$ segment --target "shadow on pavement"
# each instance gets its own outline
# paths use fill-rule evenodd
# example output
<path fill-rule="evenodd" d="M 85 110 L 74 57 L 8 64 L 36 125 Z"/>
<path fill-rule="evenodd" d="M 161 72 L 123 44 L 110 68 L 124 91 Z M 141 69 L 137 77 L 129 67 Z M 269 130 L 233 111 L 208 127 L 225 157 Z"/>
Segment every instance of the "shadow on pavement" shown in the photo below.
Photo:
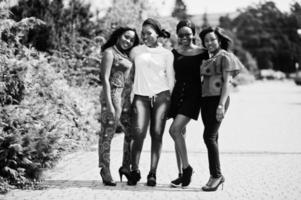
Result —
<path fill-rule="evenodd" d="M 180 188 L 173 188 L 169 186 L 171 185 L 165 184 L 157 184 L 157 186 L 153 187 L 149 187 L 144 184 L 146 183 L 139 183 L 135 186 L 128 186 L 126 182 L 117 182 L 117 186 L 116 187 L 104 186 L 101 181 L 95 180 L 45 180 L 42 184 L 43 187 L 44 185 L 47 189 L 50 188 L 64 189 L 69 188 L 87 188 L 99 190 L 125 190 L 141 192 L 150 191 L 159 191 L 180 192 L 201 192 L 201 189 L 199 188 L 192 187 L 188 187 L 184 189 Z"/>

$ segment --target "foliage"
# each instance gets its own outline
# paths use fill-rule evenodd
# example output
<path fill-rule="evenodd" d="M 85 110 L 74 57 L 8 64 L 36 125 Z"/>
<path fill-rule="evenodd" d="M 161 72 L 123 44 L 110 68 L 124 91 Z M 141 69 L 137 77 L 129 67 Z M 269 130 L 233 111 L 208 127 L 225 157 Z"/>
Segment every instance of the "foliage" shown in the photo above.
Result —
<path fill-rule="evenodd" d="M 220 21 L 222 25 L 232 31 L 235 35 L 242 43 L 242 47 L 250 52 L 257 62 L 260 69 L 267 69 L 272 68 L 275 70 L 280 70 L 284 72 L 292 72 L 294 69 L 295 62 L 300 62 L 301 46 L 301 41 L 298 37 L 297 30 L 300 26 L 300 12 L 301 14 L 300 4 L 296 1 L 291 8 L 291 13 L 284 13 L 280 11 L 272 1 L 265 1 L 267 2 L 260 3 L 254 6 L 249 6 L 245 9 L 240 11 L 239 15 L 233 20 L 226 17 L 221 18 Z"/>
<path fill-rule="evenodd" d="M 46 47 L 48 42 L 49 44 L 48 38 L 44 37 L 45 33 L 49 30 L 48 29 L 47 25 L 42 21 L 33 17 L 29 17 L 31 18 L 25 18 L 20 21 L 16 23 L 15 21 L 7 19 L 3 21 L 3 24 L 7 24 L 5 30 L 1 31 L 1 39 L 6 42 L 10 45 L 14 45 L 14 44 L 18 45 L 22 44 L 23 45 L 27 45 L 28 47 L 32 46 L 36 47 L 37 50 L 41 50 L 44 51 L 45 45 Z"/>
<path fill-rule="evenodd" d="M 203 21 L 203 23 L 201 27 L 202 29 L 207 27 L 210 26 L 209 23 L 207 13 L 206 11 L 203 15 L 203 19 L 202 17 Z"/>
<path fill-rule="evenodd" d="M 99 85 L 101 83 L 99 78 L 100 68 L 99 66 L 101 61 L 102 56 L 101 51 L 101 46 L 106 39 L 99 37 L 92 40 L 85 38 L 77 38 L 73 45 L 69 46 L 65 46 L 61 51 L 52 50 L 52 55 L 49 59 L 55 69 L 59 70 L 63 73 L 64 77 L 68 82 L 68 85 L 75 86 L 82 86 L 86 85 L 95 86 Z"/>
<path fill-rule="evenodd" d="M 1 65 L 0 72 L 0 105 L 3 106 L 7 104 L 17 104 L 23 99 L 24 93 L 24 84 L 22 80 L 20 79 L 20 75 L 19 73 L 21 69 L 20 68 L 15 62 L 7 62 L 7 59 L 3 58 L 0 61 L 0 67 Z"/>
<path fill-rule="evenodd" d="M 64 7 L 63 0 L 29 0 L 20 0 L 17 5 L 11 8 L 11 12 L 13 13 L 12 18 L 18 22 L 24 18 L 33 17 L 43 20 L 47 24 L 47 28 L 40 30 L 36 30 L 37 33 L 32 33 L 37 38 L 33 38 L 35 46 L 40 46 L 40 50 L 57 49 L 61 49 L 62 46 L 68 46 L 74 43 L 77 37 L 84 37 L 91 38 L 95 36 L 95 32 L 92 31 L 95 29 L 95 24 L 89 19 L 93 17 L 93 15 L 90 10 L 90 4 L 85 4 L 79 0 L 75 0 L 69 1 L 69 5 L 66 7 Z M 40 43 L 44 41 L 44 45 Z"/>
<path fill-rule="evenodd" d="M 173 11 L 172 13 L 172 17 L 174 17 L 178 19 L 179 20 L 187 19 L 189 17 L 187 13 L 187 9 L 185 4 L 183 0 L 176 0 L 175 2 L 175 6 Z"/>
<path fill-rule="evenodd" d="M 100 23 L 103 28 L 103 35 L 107 38 L 114 29 L 119 26 L 128 26 L 136 28 L 138 32 L 140 32 L 142 23 L 146 18 L 150 17 L 154 17 L 158 16 L 158 14 L 156 10 L 152 7 L 148 1 L 138 0 L 132 1 L 134 0 L 124 0 L 122 1 L 113 1 L 113 5 L 109 9 L 104 17 L 97 22 L 99 25 Z"/>
<path fill-rule="evenodd" d="M 0 185 L 1 193 L 7 191 L 10 187 L 7 183 L 12 184 L 19 188 L 35 187 L 35 181 L 41 178 L 43 169 L 52 167 L 63 152 L 80 148 L 95 142 L 95 134 L 99 128 L 99 123 L 97 120 L 97 116 L 100 106 L 98 101 L 100 89 L 96 84 L 89 88 L 70 86 L 64 75 L 69 67 L 66 63 L 72 63 L 72 57 L 75 58 L 75 53 L 70 51 L 64 53 L 71 55 L 64 58 L 55 55 L 52 56 L 46 53 L 41 53 L 34 49 L 23 46 L 19 41 L 20 36 L 25 35 L 31 24 L 25 22 L 24 29 L 14 32 L 10 31 L 15 22 L 9 24 L 10 26 L 1 27 L 1 31 L 5 32 L 11 39 L 10 43 L 0 41 L 0 98 L 1 102 L 0 119 L 0 176 L 5 182 Z M 94 54 L 87 50 L 82 56 L 87 55 L 91 56 Z M 80 45 L 77 50 L 82 50 L 84 45 Z M 59 68 L 56 66 L 59 62 L 63 65 Z"/>

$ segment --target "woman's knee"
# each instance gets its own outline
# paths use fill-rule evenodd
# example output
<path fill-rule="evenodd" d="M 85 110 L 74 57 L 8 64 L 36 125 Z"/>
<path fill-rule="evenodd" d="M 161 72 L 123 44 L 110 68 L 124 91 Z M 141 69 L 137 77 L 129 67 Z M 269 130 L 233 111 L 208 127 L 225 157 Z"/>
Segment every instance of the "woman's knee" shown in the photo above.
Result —
<path fill-rule="evenodd" d="M 170 136 L 174 139 L 180 136 L 181 132 L 182 132 L 180 127 L 172 125 L 169 130 L 169 132 Z"/>
<path fill-rule="evenodd" d="M 132 136 L 133 140 L 139 141 L 143 141 L 145 139 L 146 135 L 146 133 L 142 128 L 138 127 L 134 127 L 132 128 L 133 132 Z"/>
<path fill-rule="evenodd" d="M 217 134 L 213 133 L 204 132 L 203 137 L 203 139 L 205 143 L 205 144 L 209 145 L 207 144 L 211 145 L 209 144 L 215 144 L 216 142 L 216 135 Z"/>
<path fill-rule="evenodd" d="M 163 135 L 161 132 L 162 131 L 155 131 L 151 133 L 151 140 L 154 142 L 158 143 L 162 143 Z"/>

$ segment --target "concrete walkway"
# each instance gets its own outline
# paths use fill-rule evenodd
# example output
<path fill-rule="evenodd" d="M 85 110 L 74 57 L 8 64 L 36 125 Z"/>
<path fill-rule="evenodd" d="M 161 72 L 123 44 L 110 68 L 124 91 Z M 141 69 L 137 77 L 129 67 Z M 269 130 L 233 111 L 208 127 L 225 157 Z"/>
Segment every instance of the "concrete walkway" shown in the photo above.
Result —
<path fill-rule="evenodd" d="M 56 199 L 78 199 L 82 200 L 97 199 L 103 200 L 108 199 L 162 199 L 166 200 L 187 199 L 241 200 L 287 200 L 300 199 L 301 194 L 301 88 L 290 81 L 277 82 L 266 82 L 262 81 L 246 86 L 241 86 L 232 93 L 230 108 L 220 130 L 220 145 L 222 170 L 226 180 L 224 189 L 216 192 L 208 193 L 201 191 L 201 186 L 205 184 L 209 178 L 207 154 L 202 138 L 203 125 L 200 118 L 198 122 L 192 121 L 187 130 L 187 143 L 190 162 L 195 171 L 191 185 L 186 189 L 169 188 L 169 182 L 178 175 L 176 164 L 173 142 L 168 133 L 168 129 L 171 121 L 168 122 L 164 137 L 164 142 L 157 174 L 158 185 L 153 188 L 145 186 L 150 163 L 150 144 L 149 135 L 145 142 L 140 164 L 142 178 L 137 186 L 127 186 L 125 182 L 120 182 L 118 172 L 122 158 L 122 149 L 123 135 L 117 135 L 114 139 L 112 145 L 112 164 L 111 168 L 113 177 L 118 182 L 116 187 L 106 187 L 101 183 L 97 163 L 97 151 L 96 146 L 91 148 L 91 151 L 74 153 L 66 156 L 59 162 L 56 168 L 45 173 L 45 184 L 49 187 L 44 190 L 13 190 L 4 196 L 0 196 L 0 199 L 11 200 L 25 200 L 43 199 L 47 200 Z"/>

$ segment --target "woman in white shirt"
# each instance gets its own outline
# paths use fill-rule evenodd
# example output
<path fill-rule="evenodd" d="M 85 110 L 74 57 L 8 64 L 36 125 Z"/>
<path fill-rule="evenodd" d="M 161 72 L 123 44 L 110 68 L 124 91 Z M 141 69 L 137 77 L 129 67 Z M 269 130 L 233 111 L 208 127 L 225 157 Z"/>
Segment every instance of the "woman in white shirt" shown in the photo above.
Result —
<path fill-rule="evenodd" d="M 167 118 L 167 114 L 170 104 L 170 95 L 174 85 L 173 54 L 168 50 L 164 48 L 159 44 L 158 39 L 160 37 L 168 38 L 170 34 L 161 28 L 160 23 L 156 20 L 149 18 L 143 22 L 142 29 L 141 38 L 144 44 L 134 48 L 131 53 L 135 68 L 135 74 L 133 90 L 134 94 L 133 104 L 133 117 L 132 130 L 133 138 L 131 158 L 132 160 L 132 166 L 131 177 L 127 185 L 136 185 L 141 178 L 139 167 L 139 161 L 144 141 L 149 126 L 150 124 L 151 148 L 151 164 L 149 173 L 147 177 L 147 186 L 156 186 L 156 172 L 161 152 L 162 142 L 162 138 Z"/>

